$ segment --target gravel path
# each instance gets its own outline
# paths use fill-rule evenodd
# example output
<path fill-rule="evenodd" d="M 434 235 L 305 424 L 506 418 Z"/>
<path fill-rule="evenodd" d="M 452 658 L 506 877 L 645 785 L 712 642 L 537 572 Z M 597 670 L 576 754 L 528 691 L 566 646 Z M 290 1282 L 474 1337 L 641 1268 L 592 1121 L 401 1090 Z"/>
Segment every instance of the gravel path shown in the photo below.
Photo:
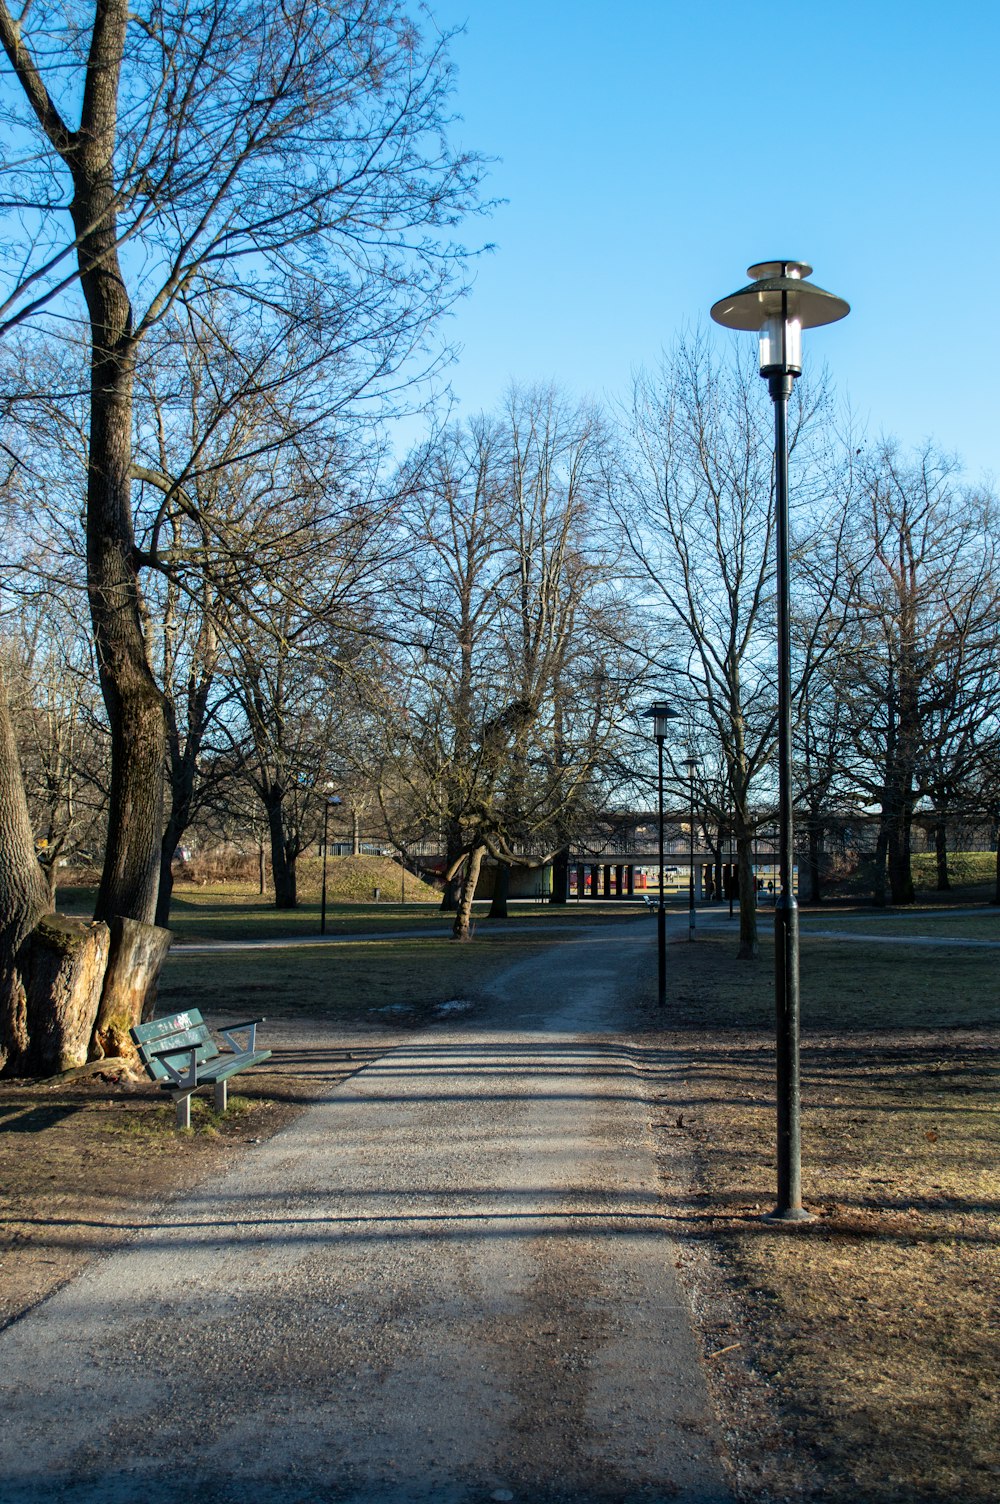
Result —
<path fill-rule="evenodd" d="M 662 1229 L 648 1112 L 626 1042 L 615 1033 L 614 999 L 631 972 L 653 965 L 652 925 L 638 924 L 578 936 L 512 968 L 480 1027 L 439 1027 L 401 1039 L 279 1134 L 245 1155 L 221 1181 L 174 1203 L 128 1246 L 102 1260 L 0 1336 L 0 1479 L 5 1504 L 72 1499 L 74 1504 L 149 1504 L 195 1498 L 202 1504 L 521 1501 L 718 1504 L 727 1501 L 714 1427 L 669 1239 Z"/>

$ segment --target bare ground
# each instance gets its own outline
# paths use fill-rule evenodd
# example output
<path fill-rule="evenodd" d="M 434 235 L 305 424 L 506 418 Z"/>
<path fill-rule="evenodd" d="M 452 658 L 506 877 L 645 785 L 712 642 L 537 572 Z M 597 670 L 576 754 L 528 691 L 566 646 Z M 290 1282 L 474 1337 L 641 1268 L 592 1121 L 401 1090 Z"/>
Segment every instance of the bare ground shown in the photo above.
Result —
<path fill-rule="evenodd" d="M 996 1028 L 851 1030 L 808 1034 L 803 1052 L 805 1196 L 819 1217 L 807 1227 L 785 1228 L 762 1221 L 773 1192 L 773 1091 L 769 1031 L 731 1025 L 697 1029 L 698 996 L 731 986 L 732 968 L 704 947 L 671 947 L 671 984 L 687 998 L 683 1027 L 666 1029 L 649 1003 L 625 996 L 625 1023 L 649 1097 L 651 1124 L 661 1146 L 664 1203 L 700 1331 L 705 1367 L 722 1423 L 738 1493 L 747 1500 L 800 1499 L 887 1504 L 992 1504 L 1000 1494 L 1000 1408 L 998 1404 L 1000 1243 L 996 1083 L 1000 1044 Z M 174 1132 L 171 1109 L 151 1087 L 104 1068 L 48 1083 L 4 1083 L 0 1090 L 0 1182 L 4 1217 L 0 1242 L 0 1321 L 8 1323 L 149 1218 L 156 1206 L 232 1164 L 246 1145 L 260 1141 L 390 1043 L 385 1030 L 326 1027 L 313 1038 L 301 1025 L 286 1027 L 281 1061 L 242 1086 L 238 1111 L 221 1120 L 202 1108 L 190 1136 Z M 770 976 L 763 962 L 748 985 L 767 991 Z M 498 1022 L 495 1002 L 482 1013 L 483 1022 Z"/>

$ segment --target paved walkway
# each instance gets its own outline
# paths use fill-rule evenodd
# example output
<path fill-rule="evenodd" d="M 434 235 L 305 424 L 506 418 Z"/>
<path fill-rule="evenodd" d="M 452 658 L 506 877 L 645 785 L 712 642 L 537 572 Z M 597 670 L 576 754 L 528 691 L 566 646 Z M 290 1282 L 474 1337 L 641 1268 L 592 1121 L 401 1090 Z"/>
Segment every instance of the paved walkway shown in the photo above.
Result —
<path fill-rule="evenodd" d="M 511 1014 L 504 1028 L 426 1031 L 369 1064 L 281 1134 L 244 1155 L 224 1179 L 173 1204 L 129 1245 L 98 1263 L 0 1336 L 0 1476 L 5 1504 L 157 1504 L 195 1498 L 202 1504 L 319 1504 L 574 1500 L 579 1504 L 722 1504 L 727 1498 L 708 1401 L 661 1211 L 647 1109 L 627 1044 L 612 1034 L 615 990 L 653 962 L 653 926 L 639 924 L 581 935 L 511 968 L 502 981 Z"/>

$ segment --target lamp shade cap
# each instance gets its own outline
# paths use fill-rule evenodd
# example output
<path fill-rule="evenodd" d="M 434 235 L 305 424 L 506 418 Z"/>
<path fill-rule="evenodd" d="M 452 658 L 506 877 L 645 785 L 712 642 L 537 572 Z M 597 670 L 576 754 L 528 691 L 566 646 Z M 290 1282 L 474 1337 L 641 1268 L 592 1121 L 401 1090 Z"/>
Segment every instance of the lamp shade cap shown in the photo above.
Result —
<path fill-rule="evenodd" d="M 805 280 L 812 269 L 808 263 L 785 260 L 757 263 L 748 268 L 748 275 L 755 277 L 754 281 L 713 305 L 710 311 L 712 319 L 724 327 L 738 330 L 759 331 L 768 319 L 787 310 L 787 318 L 796 320 L 801 328 L 817 327 L 841 320 L 851 311 L 845 300 Z"/>

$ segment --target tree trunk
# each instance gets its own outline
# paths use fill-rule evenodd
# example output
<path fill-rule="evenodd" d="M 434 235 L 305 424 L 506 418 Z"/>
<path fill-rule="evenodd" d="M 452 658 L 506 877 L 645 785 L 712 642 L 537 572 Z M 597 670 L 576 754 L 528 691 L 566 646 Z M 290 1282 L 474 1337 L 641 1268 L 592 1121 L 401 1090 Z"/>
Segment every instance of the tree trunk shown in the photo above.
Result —
<path fill-rule="evenodd" d="M 110 948 L 110 932 L 107 924 L 52 914 L 44 916 L 26 941 L 23 950 L 23 970 L 26 1000 L 27 1046 L 23 1059 L 13 1063 L 19 1073 L 46 1076 L 81 1066 L 87 1061 L 94 1022 L 98 1011 Z"/>
<path fill-rule="evenodd" d="M 265 846 L 262 837 L 258 841 L 258 873 L 259 895 L 264 896 L 266 892 Z"/>
<path fill-rule="evenodd" d="M 132 1053 L 128 1032 L 130 1027 L 153 1016 L 158 978 L 172 938 L 170 931 L 118 916 L 111 923 L 111 953 L 95 1020 L 91 1045 L 91 1058 Z"/>
<path fill-rule="evenodd" d="M 91 337 L 89 461 L 87 475 L 87 582 L 99 676 L 110 728 L 111 764 L 107 846 L 94 917 L 106 921 L 119 914 L 149 923 L 155 916 L 162 816 L 162 780 L 165 744 L 163 701 L 149 666 L 143 629 L 131 505 L 134 360 L 132 307 L 119 263 L 116 215 L 115 152 L 118 86 L 129 12 L 126 0 L 101 0 L 96 9 L 80 132 L 66 154 L 74 186 L 70 210 L 77 236 L 81 287 L 88 309 Z"/>
<path fill-rule="evenodd" d="M 284 828 L 282 795 L 278 793 L 270 798 L 267 804 L 267 812 L 270 841 L 270 854 L 275 897 L 274 901 L 276 909 L 293 909 L 297 907 L 296 865 L 294 856 L 289 857 Z"/>
<path fill-rule="evenodd" d="M 945 820 L 940 820 L 934 826 L 937 886 L 937 891 L 950 891 L 951 886 L 948 873 L 947 850 L 947 834 Z"/>
<path fill-rule="evenodd" d="M 463 940 L 470 939 L 472 909 L 483 858 L 485 854 L 485 846 L 475 844 L 470 852 L 465 869 L 460 900 L 453 927 L 453 938 Z"/>
<path fill-rule="evenodd" d="M 460 871 L 465 858 L 465 852 L 458 827 L 449 827 L 446 849 L 446 862 L 444 876 L 444 890 L 441 903 L 441 912 L 452 913 L 457 911 L 461 890 Z"/>
<path fill-rule="evenodd" d="M 887 864 L 891 899 L 894 905 L 912 904 L 915 896 L 912 878 L 910 838 L 911 812 L 905 805 L 891 824 L 888 831 Z"/>
<path fill-rule="evenodd" d="M 557 905 L 564 905 L 569 903 L 569 848 L 565 847 L 557 852 L 552 863 L 552 889 L 549 900 L 550 904 Z"/>
<path fill-rule="evenodd" d="M 25 992 L 19 966 L 22 944 L 48 906 L 48 888 L 35 854 L 33 836 L 8 701 L 5 675 L 0 671 L 0 1070 L 10 1058 L 21 1056 L 28 1045 Z"/>
<path fill-rule="evenodd" d="M 739 885 L 739 930 L 738 959 L 755 959 L 759 952 L 756 905 L 756 879 L 753 868 L 752 835 L 742 827 L 737 837 L 738 881 Z"/>
<path fill-rule="evenodd" d="M 489 918 L 508 918 L 508 901 L 510 870 L 509 863 L 502 862 L 497 865 L 496 871 L 493 895 Z"/>

